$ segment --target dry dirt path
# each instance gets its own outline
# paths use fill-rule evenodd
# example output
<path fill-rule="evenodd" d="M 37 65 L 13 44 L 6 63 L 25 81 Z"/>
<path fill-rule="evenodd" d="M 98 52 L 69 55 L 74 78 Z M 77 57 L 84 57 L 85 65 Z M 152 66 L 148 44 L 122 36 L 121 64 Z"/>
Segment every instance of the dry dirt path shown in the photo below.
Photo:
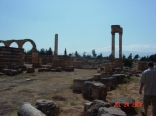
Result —
<path fill-rule="evenodd" d="M 75 71 L 73 72 L 44 72 L 40 73 L 36 72 L 32 74 L 23 74 L 15 76 L 10 77 L 6 76 L 0 76 L 0 116 L 17 116 L 17 111 L 19 107 L 24 103 L 22 102 L 29 102 L 33 105 L 34 105 L 36 100 L 41 99 L 49 99 L 54 101 L 60 108 L 61 112 L 59 116 L 82 116 L 83 109 L 84 105 L 84 103 L 89 102 L 88 100 L 84 100 L 82 96 L 82 94 L 76 94 L 72 92 L 72 89 L 73 79 L 77 77 L 92 77 L 96 72 L 96 70 L 91 70 L 75 69 Z M 109 102 L 114 97 L 120 96 L 123 95 L 132 97 L 136 101 L 142 101 L 143 96 L 138 94 L 139 84 L 138 77 L 136 77 L 136 79 L 131 82 L 126 84 L 122 84 L 117 87 L 116 90 L 110 91 L 108 92 L 107 99 Z M 25 80 L 30 79 L 29 82 Z M 138 116 L 142 116 L 139 113 Z"/>

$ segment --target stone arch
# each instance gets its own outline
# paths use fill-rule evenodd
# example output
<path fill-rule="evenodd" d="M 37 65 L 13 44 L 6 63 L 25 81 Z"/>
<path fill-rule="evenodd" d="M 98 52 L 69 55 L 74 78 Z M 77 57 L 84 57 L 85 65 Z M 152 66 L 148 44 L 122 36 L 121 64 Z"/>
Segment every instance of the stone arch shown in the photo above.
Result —
<path fill-rule="evenodd" d="M 33 47 L 32 46 L 32 50 L 33 52 L 37 52 L 36 45 L 34 41 L 30 39 L 26 39 L 22 40 L 19 40 L 18 44 L 19 42 L 19 48 L 22 48 L 24 44 L 24 43 L 29 42 L 31 43 Z"/>
<path fill-rule="evenodd" d="M 15 40 L 7 40 L 6 43 L 7 43 L 7 47 L 11 47 L 10 46 L 14 41 L 18 46 L 19 48 L 19 43 Z"/>
<path fill-rule="evenodd" d="M 2 43 L 6 46 L 4 47 L 10 47 L 10 46 L 14 41 L 18 46 L 18 48 L 22 48 L 24 44 L 24 43 L 29 42 L 32 44 L 32 50 L 33 52 L 37 52 L 36 45 L 34 41 L 30 39 L 25 39 L 21 40 L 5 40 L 7 41 L 0 40 L 0 43 Z"/>
<path fill-rule="evenodd" d="M 0 40 L 0 44 L 1 43 L 5 44 L 3 45 L 6 46 L 5 42 L 2 40 Z"/>

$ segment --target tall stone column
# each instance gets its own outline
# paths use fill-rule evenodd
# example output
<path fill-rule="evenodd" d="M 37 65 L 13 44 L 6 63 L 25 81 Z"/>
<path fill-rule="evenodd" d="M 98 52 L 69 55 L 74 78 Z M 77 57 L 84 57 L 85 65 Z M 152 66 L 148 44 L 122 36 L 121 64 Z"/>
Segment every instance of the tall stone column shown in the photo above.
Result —
<path fill-rule="evenodd" d="M 119 33 L 119 58 L 121 61 L 122 57 L 122 33 Z"/>
<path fill-rule="evenodd" d="M 58 54 L 58 34 L 55 34 L 55 42 L 54 42 L 55 44 L 54 47 L 55 45 L 54 50 L 54 55 L 57 56 Z"/>
<path fill-rule="evenodd" d="M 112 57 L 112 60 L 116 59 L 115 58 L 115 34 L 116 33 L 112 32 L 112 55 L 111 53 Z"/>

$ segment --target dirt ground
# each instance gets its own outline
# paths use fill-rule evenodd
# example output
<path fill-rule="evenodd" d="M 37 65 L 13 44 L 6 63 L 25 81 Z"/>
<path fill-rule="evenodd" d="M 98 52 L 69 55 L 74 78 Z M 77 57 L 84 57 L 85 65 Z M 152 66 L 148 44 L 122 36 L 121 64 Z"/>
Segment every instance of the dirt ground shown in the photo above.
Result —
<path fill-rule="evenodd" d="M 19 107 L 25 102 L 28 102 L 34 105 L 36 100 L 41 99 L 49 99 L 54 101 L 60 108 L 60 115 L 58 116 L 82 116 L 83 112 L 84 103 L 89 102 L 91 102 L 90 101 L 83 99 L 82 94 L 77 94 L 72 92 L 72 89 L 73 79 L 77 77 L 92 77 L 96 72 L 96 70 L 95 70 L 74 69 L 76 70 L 73 72 L 39 72 L 35 71 L 35 73 L 29 74 L 20 74 L 15 76 L 11 76 L 1 75 L 0 78 L 0 116 L 17 116 L 17 112 Z M 133 79 L 130 83 L 124 84 L 120 84 L 115 90 L 109 91 L 108 90 L 107 100 L 110 102 L 114 97 L 123 96 L 128 96 L 132 97 L 135 101 L 142 101 L 143 95 L 139 95 L 138 93 L 139 87 L 139 77 L 133 77 Z M 149 110 L 149 115 L 147 116 L 151 116 L 151 107 Z M 142 108 L 137 108 L 138 113 Z M 139 112 L 136 116 L 141 116 Z M 130 115 L 133 116 L 135 115 Z"/>

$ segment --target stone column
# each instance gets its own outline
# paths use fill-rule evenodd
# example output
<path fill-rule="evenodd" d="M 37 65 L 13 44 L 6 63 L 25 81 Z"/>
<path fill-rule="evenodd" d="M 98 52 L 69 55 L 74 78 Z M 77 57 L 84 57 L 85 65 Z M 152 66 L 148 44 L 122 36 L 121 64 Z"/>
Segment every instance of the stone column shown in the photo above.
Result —
<path fill-rule="evenodd" d="M 112 55 L 111 53 L 112 57 L 112 60 L 114 60 L 115 56 L 115 34 L 116 33 L 112 32 Z"/>
<path fill-rule="evenodd" d="M 121 61 L 122 57 L 122 33 L 119 33 L 119 58 Z"/>
<path fill-rule="evenodd" d="M 57 57 L 58 53 L 58 34 L 55 34 L 55 43 L 54 47 L 55 45 L 54 50 L 54 55 L 56 55 Z"/>

